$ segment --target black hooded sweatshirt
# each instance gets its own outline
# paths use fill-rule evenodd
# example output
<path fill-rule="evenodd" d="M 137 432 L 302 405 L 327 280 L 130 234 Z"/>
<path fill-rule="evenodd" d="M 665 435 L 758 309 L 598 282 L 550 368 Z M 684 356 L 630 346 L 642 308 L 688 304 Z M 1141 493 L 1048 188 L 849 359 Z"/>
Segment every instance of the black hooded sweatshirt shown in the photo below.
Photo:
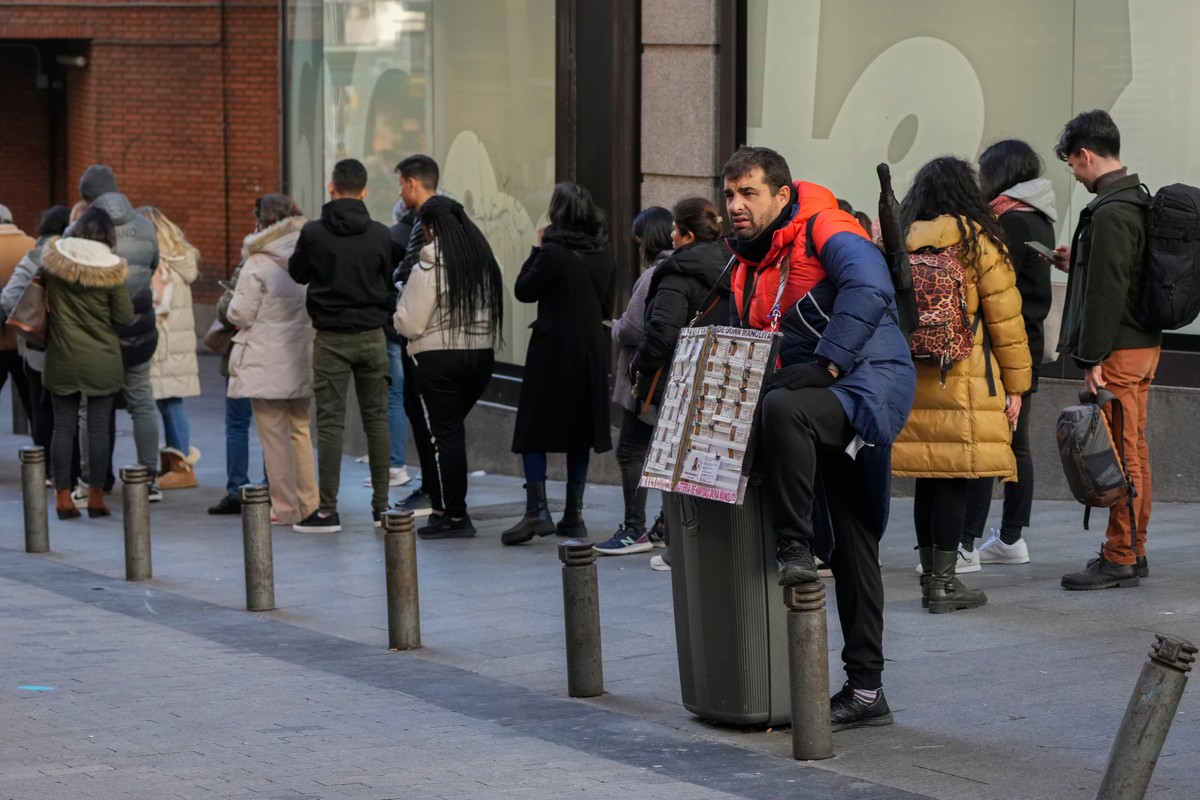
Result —
<path fill-rule="evenodd" d="M 721 240 L 692 242 L 678 249 L 655 270 L 648 290 L 644 327 L 641 341 L 631 363 L 631 377 L 638 379 L 639 397 L 645 398 L 654 382 L 652 402 L 658 403 L 666 380 L 654 381 L 654 375 L 660 367 L 668 367 L 673 357 L 679 333 L 698 313 L 703 312 L 699 325 L 723 323 L 729 318 L 730 276 L 725 269 L 732 256 Z"/>
<path fill-rule="evenodd" d="M 315 329 L 346 333 L 368 331 L 389 325 L 393 307 L 389 300 L 392 270 L 394 266 L 392 241 L 388 228 L 371 219 L 364 203 L 359 199 L 343 198 L 330 201 L 323 206 L 320 219 L 305 223 L 287 267 L 291 276 L 297 283 L 307 284 L 307 309 Z"/>

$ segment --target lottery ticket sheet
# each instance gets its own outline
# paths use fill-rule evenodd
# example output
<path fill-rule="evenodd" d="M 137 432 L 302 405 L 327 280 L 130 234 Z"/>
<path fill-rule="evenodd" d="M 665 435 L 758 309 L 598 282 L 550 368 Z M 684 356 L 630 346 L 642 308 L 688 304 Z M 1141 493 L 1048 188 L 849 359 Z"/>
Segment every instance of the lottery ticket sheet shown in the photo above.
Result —
<path fill-rule="evenodd" d="M 777 354 L 777 336 L 769 332 L 718 326 L 682 329 L 659 409 L 659 414 L 639 486 L 697 496 L 737 505 L 743 500 L 753 447 L 753 424 L 763 382 L 774 366 Z"/>

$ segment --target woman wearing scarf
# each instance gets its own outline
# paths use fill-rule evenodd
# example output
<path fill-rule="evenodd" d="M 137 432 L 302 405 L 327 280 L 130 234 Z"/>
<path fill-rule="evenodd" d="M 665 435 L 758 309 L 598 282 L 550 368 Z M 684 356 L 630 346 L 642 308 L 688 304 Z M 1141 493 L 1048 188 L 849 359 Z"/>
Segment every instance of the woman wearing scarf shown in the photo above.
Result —
<path fill-rule="evenodd" d="M 609 422 L 607 331 L 602 322 L 611 318 L 615 288 L 615 264 L 603 216 L 586 189 L 569 181 L 555 185 L 548 211 L 550 221 L 521 270 L 514 287 L 517 301 L 538 304 L 538 318 L 533 322 L 513 438 L 512 451 L 522 454 L 526 494 L 526 511 L 523 519 L 502 534 L 502 544 L 511 545 L 556 532 L 564 536 L 580 537 L 588 535 L 582 515 L 584 489 L 591 450 L 602 453 L 612 449 Z M 555 525 L 548 512 L 545 485 L 549 452 L 566 454 L 567 470 L 566 502 L 562 519 Z"/>
<path fill-rule="evenodd" d="M 1029 526 L 1034 492 L 1034 469 L 1029 437 L 1031 400 L 1038 387 L 1039 368 L 1044 359 L 1045 336 L 1044 325 L 1052 300 L 1050 261 L 1025 243 L 1038 242 L 1050 249 L 1054 249 L 1055 198 L 1050 180 L 1042 176 L 1043 166 L 1040 158 L 1026 142 L 1014 139 L 998 141 L 986 149 L 979 158 L 980 178 L 984 198 L 999 218 L 1011 262 L 1016 272 L 1016 285 L 1022 301 L 1021 309 L 1032 358 L 1032 380 L 1030 390 L 1023 395 L 1020 412 L 1011 445 L 1017 462 L 1017 481 L 1005 484 L 1001 528 L 992 530 L 978 552 L 978 563 L 1022 564 L 1030 561 L 1027 544 L 1022 538 L 1022 529 Z M 991 499 L 992 479 L 983 479 L 978 508 L 970 513 L 979 522 L 964 545 L 968 552 L 985 523 Z"/>

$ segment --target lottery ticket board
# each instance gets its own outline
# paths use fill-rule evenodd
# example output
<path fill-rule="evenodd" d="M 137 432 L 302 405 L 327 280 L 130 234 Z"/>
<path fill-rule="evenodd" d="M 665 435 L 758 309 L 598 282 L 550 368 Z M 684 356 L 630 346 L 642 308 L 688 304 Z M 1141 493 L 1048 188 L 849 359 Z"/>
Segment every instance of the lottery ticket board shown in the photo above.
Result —
<path fill-rule="evenodd" d="M 642 487 L 687 494 L 739 505 L 744 496 L 752 448 L 752 428 L 763 382 L 775 364 L 777 353 L 777 336 L 769 332 L 718 326 L 682 329 L 659 408 L 659 414 L 640 482 Z"/>

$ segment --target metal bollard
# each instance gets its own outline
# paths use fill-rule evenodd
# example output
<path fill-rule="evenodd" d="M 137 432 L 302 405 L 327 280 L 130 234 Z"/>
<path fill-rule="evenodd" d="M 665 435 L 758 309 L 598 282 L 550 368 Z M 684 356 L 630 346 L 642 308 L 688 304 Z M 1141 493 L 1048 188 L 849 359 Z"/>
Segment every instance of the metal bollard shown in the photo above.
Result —
<path fill-rule="evenodd" d="M 138 581 L 150 579 L 152 574 L 149 504 L 149 486 L 151 479 L 147 469 L 139 465 L 122 467 L 119 474 L 122 481 L 126 581 Z"/>
<path fill-rule="evenodd" d="M 1144 666 L 1113 744 L 1104 777 L 1095 800 L 1137 800 L 1144 797 L 1186 684 L 1198 648 L 1187 640 L 1156 634 L 1156 641 L 1149 655 L 1150 661 Z"/>
<path fill-rule="evenodd" d="M 248 611 L 269 611 L 275 609 L 273 566 L 272 535 L 270 523 L 270 501 L 269 486 L 252 484 L 240 487 L 246 593 L 246 606 Z"/>
<path fill-rule="evenodd" d="M 389 649 L 395 651 L 421 648 L 419 601 L 415 536 L 412 510 L 392 510 L 382 516 L 384 531 L 386 583 L 388 614 Z"/>
<path fill-rule="evenodd" d="M 827 759 L 833 757 L 829 699 L 829 674 L 825 590 L 820 582 L 785 587 L 784 602 L 788 609 L 787 617 L 792 727 L 792 753 L 795 760 L 814 760 Z"/>
<path fill-rule="evenodd" d="M 44 553 L 49 551 L 48 516 L 45 488 L 46 469 L 44 448 L 35 446 L 21 447 L 19 454 L 20 459 L 25 533 L 25 548 L 27 553 Z"/>
<path fill-rule="evenodd" d="M 559 557 L 564 566 L 562 572 L 568 694 L 572 697 L 591 697 L 603 694 L 603 672 L 597 578 L 594 545 L 591 541 L 572 539 L 561 543 L 558 548 Z"/>

